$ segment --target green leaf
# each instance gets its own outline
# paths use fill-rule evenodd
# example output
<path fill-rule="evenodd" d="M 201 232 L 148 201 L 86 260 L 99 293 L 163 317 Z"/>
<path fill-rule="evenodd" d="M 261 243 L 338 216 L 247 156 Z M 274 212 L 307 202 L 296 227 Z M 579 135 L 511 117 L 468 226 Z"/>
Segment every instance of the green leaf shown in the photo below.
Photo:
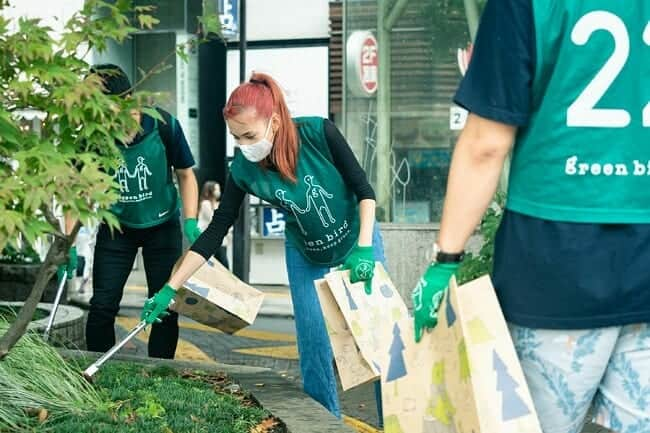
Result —
<path fill-rule="evenodd" d="M 221 23 L 218 15 L 214 14 L 210 14 L 208 15 L 204 15 L 197 18 L 202 28 L 203 34 L 208 35 L 212 34 L 216 35 L 221 36 L 222 32 Z"/>
<path fill-rule="evenodd" d="M 156 10 L 156 7 L 152 5 L 144 5 L 142 6 L 136 6 L 133 10 L 137 13 L 150 13 Z"/>
<path fill-rule="evenodd" d="M 154 26 L 160 23 L 160 20 L 150 15 L 144 14 L 138 14 L 137 17 L 141 28 L 153 29 Z"/>
<path fill-rule="evenodd" d="M 494 243 L 496 235 L 501 219 L 505 202 L 505 195 L 501 193 L 496 194 L 490 207 L 486 212 L 479 226 L 479 233 L 482 237 L 482 244 L 478 254 L 468 253 L 462 263 L 459 269 L 458 279 L 460 284 L 471 281 L 492 272 L 493 262 Z"/>
<path fill-rule="evenodd" d="M 185 46 L 183 45 L 179 45 L 178 47 L 177 45 L 176 53 L 177 55 L 183 62 L 188 63 L 189 61 L 189 57 L 185 49 Z"/>
<path fill-rule="evenodd" d="M 0 109 L 0 143 L 6 146 L 11 146 L 11 148 L 15 149 L 14 145 L 18 143 L 21 137 L 21 133 L 17 126 L 6 111 Z"/>
<path fill-rule="evenodd" d="M 164 119 L 158 110 L 154 108 L 148 107 L 143 107 L 142 109 L 141 107 L 141 112 L 148 115 L 156 120 L 164 122 Z"/>

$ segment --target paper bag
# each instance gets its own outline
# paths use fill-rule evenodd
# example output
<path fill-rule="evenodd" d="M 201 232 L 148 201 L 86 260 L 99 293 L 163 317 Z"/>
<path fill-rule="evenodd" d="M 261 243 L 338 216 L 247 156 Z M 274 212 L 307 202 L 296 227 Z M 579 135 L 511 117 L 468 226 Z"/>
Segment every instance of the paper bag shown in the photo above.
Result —
<path fill-rule="evenodd" d="M 440 308 L 438 325 L 433 331 L 424 335 L 420 343 L 414 343 L 413 318 L 401 314 L 405 305 L 385 273 L 377 272 L 373 284 L 373 296 L 367 297 L 363 290 L 363 284 L 350 285 L 346 272 L 336 272 L 326 275 L 326 281 L 365 360 L 379 369 L 381 373 L 385 433 L 542 433 L 527 386 L 493 288 L 487 276 L 460 287 L 453 280 Z M 378 305 L 372 298 L 379 299 L 382 292 L 391 294 L 382 298 L 383 305 Z M 349 300 L 342 299 L 337 293 L 349 294 Z M 347 308 L 354 303 L 358 309 Z"/>
<path fill-rule="evenodd" d="M 337 303 L 325 279 L 315 281 L 316 288 L 333 352 L 338 372 L 343 390 L 347 390 L 362 384 L 375 380 L 379 378 L 379 371 L 371 366 L 361 353 Z"/>
<path fill-rule="evenodd" d="M 261 306 L 264 296 L 262 292 L 244 283 L 231 273 L 214 258 L 210 258 L 179 290 L 174 300 L 173 310 L 196 321 L 208 326 L 220 329 L 224 332 L 231 334 L 253 323 Z"/>
<path fill-rule="evenodd" d="M 364 290 L 364 283 L 351 284 L 349 280 L 349 272 L 334 272 L 326 275 L 325 280 L 316 281 L 317 289 L 342 385 L 345 390 L 379 378 L 381 370 L 380 351 L 384 344 L 381 332 L 377 332 L 385 323 L 408 318 L 408 311 L 382 265 L 377 262 L 373 279 L 371 295 L 367 295 Z"/>

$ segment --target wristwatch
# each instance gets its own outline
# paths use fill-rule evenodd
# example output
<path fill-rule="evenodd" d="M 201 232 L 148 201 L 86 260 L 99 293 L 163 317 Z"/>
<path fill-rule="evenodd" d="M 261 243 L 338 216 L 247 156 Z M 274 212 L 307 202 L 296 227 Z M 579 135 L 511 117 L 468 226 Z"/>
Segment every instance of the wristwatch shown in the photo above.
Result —
<path fill-rule="evenodd" d="M 439 246 L 436 241 L 434 244 L 434 262 L 443 264 L 446 263 L 460 263 L 464 258 L 465 254 L 464 250 L 459 253 L 448 253 L 441 250 Z"/>

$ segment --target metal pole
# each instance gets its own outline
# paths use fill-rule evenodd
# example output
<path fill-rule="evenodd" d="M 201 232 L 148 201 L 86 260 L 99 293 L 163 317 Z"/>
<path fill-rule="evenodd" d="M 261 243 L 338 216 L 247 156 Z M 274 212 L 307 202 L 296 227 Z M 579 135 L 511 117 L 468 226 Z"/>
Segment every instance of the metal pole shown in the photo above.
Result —
<path fill-rule="evenodd" d="M 477 0 L 464 0 L 464 4 L 468 26 L 469 31 L 471 40 L 474 41 L 476 37 L 477 30 L 479 25 L 480 16 L 478 8 Z"/>
<path fill-rule="evenodd" d="M 391 51 L 390 30 L 385 27 L 385 20 L 388 10 L 388 0 L 378 0 L 377 4 L 378 8 L 377 38 L 378 50 L 378 78 L 377 101 L 377 142 L 376 146 L 377 158 L 376 190 L 377 198 L 377 206 L 379 213 L 378 217 L 380 221 L 390 221 L 391 215 L 390 205 L 391 201 L 391 168 L 390 164 L 391 144 L 391 85 L 390 81 L 391 75 Z"/>
<path fill-rule="evenodd" d="M 246 195 L 241 205 L 239 217 L 234 227 L 233 240 L 233 273 L 244 282 L 249 282 L 250 262 L 250 205 L 249 196 Z M 246 29 L 246 0 L 239 0 L 239 74 L 240 82 L 246 81 L 246 52 L 247 48 Z"/>
<path fill-rule="evenodd" d="M 409 1 L 410 0 L 398 0 L 394 5 L 390 11 L 386 10 L 384 16 L 386 17 L 383 25 L 386 30 L 391 31 L 393 27 L 404 11 Z M 472 0 L 470 1 L 476 1 Z"/>
<path fill-rule="evenodd" d="M 134 328 L 130 331 L 128 335 L 116 344 L 108 351 L 86 369 L 83 374 L 87 379 L 91 379 L 93 375 L 97 372 L 102 365 L 112 357 L 116 353 L 128 342 L 140 332 L 146 328 L 147 323 L 143 320 Z"/>
<path fill-rule="evenodd" d="M 58 309 L 67 279 L 67 271 L 68 270 L 64 271 L 56 293 L 55 299 L 51 310 L 49 319 L 43 335 L 44 341 L 49 341 L 50 334 Z"/>

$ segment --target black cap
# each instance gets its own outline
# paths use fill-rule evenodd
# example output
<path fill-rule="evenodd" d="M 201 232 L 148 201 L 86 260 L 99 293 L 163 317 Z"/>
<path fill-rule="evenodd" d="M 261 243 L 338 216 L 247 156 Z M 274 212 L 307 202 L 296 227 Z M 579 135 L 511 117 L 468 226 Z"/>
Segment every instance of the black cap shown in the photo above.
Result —
<path fill-rule="evenodd" d="M 90 72 L 97 74 L 103 79 L 105 88 L 104 93 L 110 95 L 116 95 L 127 96 L 132 93 L 130 80 L 122 68 L 114 64 L 99 64 L 91 67 Z"/>

